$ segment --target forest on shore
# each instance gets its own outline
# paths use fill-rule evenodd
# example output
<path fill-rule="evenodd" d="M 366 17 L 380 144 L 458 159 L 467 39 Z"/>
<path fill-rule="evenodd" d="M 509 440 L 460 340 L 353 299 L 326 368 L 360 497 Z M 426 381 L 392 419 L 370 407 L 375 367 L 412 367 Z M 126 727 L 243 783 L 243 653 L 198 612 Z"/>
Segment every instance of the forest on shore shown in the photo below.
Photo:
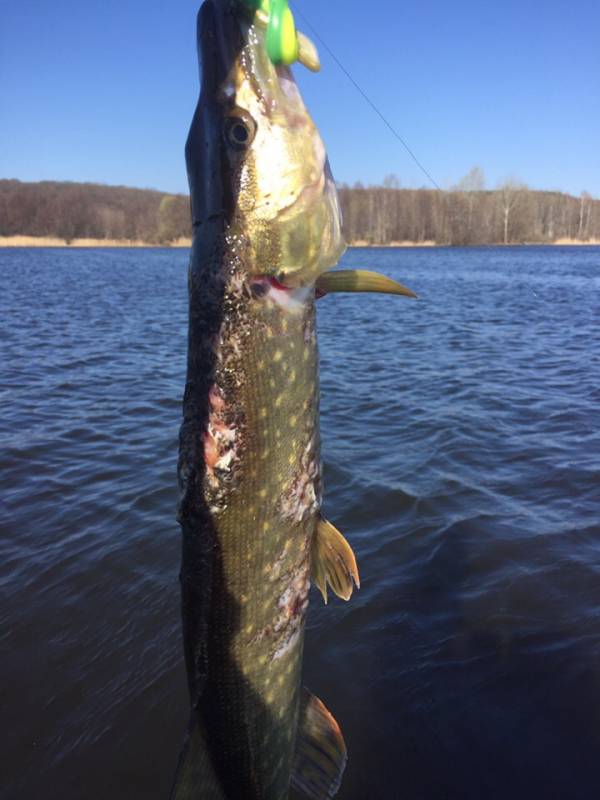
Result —
<path fill-rule="evenodd" d="M 584 192 L 578 197 L 555 191 L 536 191 L 516 181 L 507 181 L 494 190 L 484 189 L 481 171 L 475 168 L 456 186 L 448 190 L 401 188 L 394 177 L 387 178 L 381 186 L 341 185 L 339 189 L 346 240 L 351 243 L 384 245 L 404 242 L 459 246 L 487 244 L 551 243 L 559 240 L 600 241 L 600 201 Z M 0 179 L 0 237 L 23 236 L 60 238 L 67 243 L 77 239 L 135 240 L 165 245 L 191 235 L 189 201 L 186 195 L 166 194 L 158 191 L 95 184 L 45 181 L 34 183 Z"/>

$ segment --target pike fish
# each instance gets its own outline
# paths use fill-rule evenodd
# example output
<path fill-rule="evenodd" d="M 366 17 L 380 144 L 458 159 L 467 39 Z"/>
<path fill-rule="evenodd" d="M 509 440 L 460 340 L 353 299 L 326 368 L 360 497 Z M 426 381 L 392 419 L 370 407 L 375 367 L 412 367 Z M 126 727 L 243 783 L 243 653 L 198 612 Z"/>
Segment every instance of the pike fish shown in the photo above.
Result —
<path fill-rule="evenodd" d="M 321 516 L 318 362 L 315 316 L 315 298 L 334 291 L 382 291 L 412 296 L 411 291 L 383 276 L 364 271 L 330 271 L 344 251 L 338 199 L 321 138 L 304 105 L 289 67 L 272 65 L 265 48 L 266 26 L 264 15 L 232 0 L 206 0 L 198 15 L 198 39 L 203 85 L 186 146 L 194 234 L 190 261 L 188 362 L 178 468 L 182 538 L 181 592 L 184 647 L 192 712 L 171 795 L 173 800 L 286 800 L 292 788 L 315 800 L 335 796 L 346 761 L 346 748 L 339 726 L 324 704 L 302 687 L 301 674 L 305 620 L 311 579 L 327 600 L 328 587 L 346 601 L 360 581 L 354 553 L 340 532 Z M 299 61 L 317 71 L 317 50 L 299 34 Z"/>

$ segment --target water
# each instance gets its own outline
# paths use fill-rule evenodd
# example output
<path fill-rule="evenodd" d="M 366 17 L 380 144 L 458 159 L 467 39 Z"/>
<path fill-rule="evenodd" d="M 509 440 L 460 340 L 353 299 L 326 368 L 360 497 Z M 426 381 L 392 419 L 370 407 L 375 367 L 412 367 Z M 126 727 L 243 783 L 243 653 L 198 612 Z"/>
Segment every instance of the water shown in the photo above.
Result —
<path fill-rule="evenodd" d="M 374 296 L 326 298 L 319 303 L 327 514 L 347 536 L 357 553 L 363 585 L 348 604 L 311 599 L 305 658 L 306 684 L 326 701 L 345 731 L 350 758 L 339 800 L 586 799 L 600 793 L 600 248 L 596 248 L 490 248 L 463 250 L 353 250 L 345 264 L 381 269 L 417 290 L 420 301 Z M 0 461 L 2 486 L 0 563 L 2 667 L 1 696 L 4 718 L 2 798 L 146 799 L 167 797 L 187 715 L 178 612 L 179 530 L 174 520 L 176 451 L 186 347 L 186 254 L 182 251 L 0 250 Z"/>

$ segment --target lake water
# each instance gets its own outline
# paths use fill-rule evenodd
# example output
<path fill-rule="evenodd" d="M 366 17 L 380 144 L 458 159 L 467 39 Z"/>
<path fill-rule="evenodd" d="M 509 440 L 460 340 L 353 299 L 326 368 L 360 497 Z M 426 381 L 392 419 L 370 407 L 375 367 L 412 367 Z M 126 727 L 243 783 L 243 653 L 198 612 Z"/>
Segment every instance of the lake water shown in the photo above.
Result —
<path fill-rule="evenodd" d="M 347 605 L 335 600 L 327 608 L 312 594 L 305 654 L 306 684 L 328 704 L 343 728 L 350 757 L 339 800 L 549 800 L 587 800 L 600 796 L 600 248 L 351 250 L 343 263 L 382 270 L 417 290 L 420 301 L 368 295 L 327 297 L 319 303 L 326 514 L 341 528 L 357 552 L 363 586 Z M 177 440 L 186 356 L 186 252 L 167 250 L 0 250 L 1 680 L 4 727 L 2 798 L 84 798 L 88 800 L 166 799 L 188 715 L 179 621 L 179 530 L 175 521 Z"/>

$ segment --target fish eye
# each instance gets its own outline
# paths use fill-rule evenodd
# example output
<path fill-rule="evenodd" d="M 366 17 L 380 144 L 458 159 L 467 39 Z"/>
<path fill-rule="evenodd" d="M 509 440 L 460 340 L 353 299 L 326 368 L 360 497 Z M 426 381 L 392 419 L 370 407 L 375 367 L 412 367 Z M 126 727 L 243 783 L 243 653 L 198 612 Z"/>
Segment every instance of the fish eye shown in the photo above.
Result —
<path fill-rule="evenodd" d="M 236 144 L 244 145 L 247 143 L 249 136 L 249 132 L 246 126 L 241 122 L 236 122 L 230 127 L 229 132 L 229 136 L 232 142 Z"/>
<path fill-rule="evenodd" d="M 235 116 L 226 119 L 225 124 L 225 136 L 228 143 L 237 150 L 245 150 L 251 143 L 254 136 L 254 129 L 248 120 Z"/>

